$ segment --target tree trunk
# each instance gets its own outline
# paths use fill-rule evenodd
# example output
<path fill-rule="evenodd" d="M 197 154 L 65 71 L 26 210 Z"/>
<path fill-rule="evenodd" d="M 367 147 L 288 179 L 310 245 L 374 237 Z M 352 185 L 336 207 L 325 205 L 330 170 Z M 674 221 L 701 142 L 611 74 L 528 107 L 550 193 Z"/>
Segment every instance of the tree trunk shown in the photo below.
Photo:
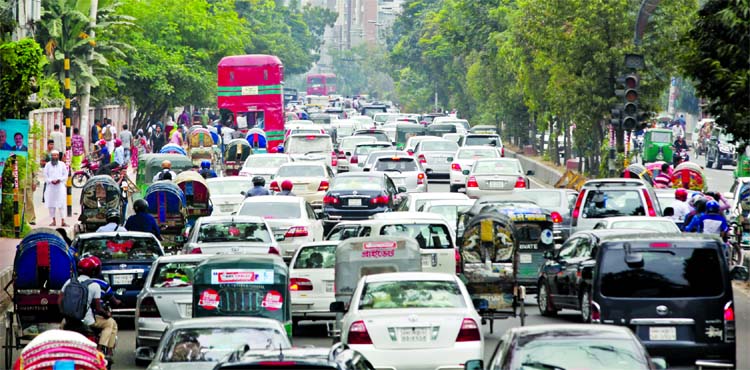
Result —
<path fill-rule="evenodd" d="M 91 92 L 91 84 L 87 82 L 82 85 L 82 92 L 80 102 L 80 120 L 79 129 L 81 134 L 86 138 L 90 135 L 89 124 L 89 112 Z M 95 31 L 98 8 L 98 0 L 91 0 L 90 10 L 89 37 L 95 40 Z M 88 57 L 88 65 L 89 71 L 93 76 L 93 46 L 91 46 L 91 51 Z M 86 142 L 90 142 L 90 140 L 86 140 Z"/>

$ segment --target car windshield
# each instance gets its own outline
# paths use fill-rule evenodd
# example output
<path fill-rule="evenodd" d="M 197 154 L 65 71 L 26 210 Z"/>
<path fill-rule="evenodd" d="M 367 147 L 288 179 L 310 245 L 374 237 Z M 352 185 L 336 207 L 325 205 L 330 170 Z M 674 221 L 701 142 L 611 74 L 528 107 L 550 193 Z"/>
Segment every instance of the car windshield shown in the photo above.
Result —
<path fill-rule="evenodd" d="M 601 338 L 584 339 L 568 336 L 562 336 L 558 339 L 546 337 L 534 339 L 516 348 L 512 358 L 512 363 L 508 368 L 526 370 L 569 369 L 595 369 L 624 370 L 649 369 L 646 358 L 636 346 L 633 340 Z M 565 356 L 559 356 L 562 352 Z"/>
<path fill-rule="evenodd" d="M 582 218 L 603 218 L 621 216 L 641 216 L 645 215 L 644 208 L 638 190 L 594 190 L 589 192 L 583 207 Z"/>
<path fill-rule="evenodd" d="M 468 211 L 473 206 L 469 205 L 434 205 L 429 207 L 424 211 L 439 214 L 447 219 L 450 225 L 457 225 L 458 214 Z"/>
<path fill-rule="evenodd" d="M 426 224 L 402 224 L 386 225 L 381 228 L 380 235 L 395 236 L 402 236 L 415 239 L 419 245 L 421 249 L 441 249 L 452 248 L 449 235 L 450 235 L 448 228 L 442 224 Z"/>
<path fill-rule="evenodd" d="M 680 229 L 672 221 L 666 220 L 658 220 L 651 219 L 647 220 L 616 221 L 611 223 L 610 228 L 615 229 L 634 229 L 649 230 L 659 232 L 672 232 L 679 233 Z"/>
<path fill-rule="evenodd" d="M 561 197 L 561 193 L 557 191 L 521 191 L 517 193 L 525 198 L 529 199 L 538 205 L 543 208 L 555 208 L 560 207 L 562 201 Z"/>
<path fill-rule="evenodd" d="M 405 172 L 409 172 L 418 171 L 419 169 L 416 162 L 413 158 L 379 158 L 374 167 L 374 171 L 388 171 Z"/>
<path fill-rule="evenodd" d="M 245 202 L 238 213 L 240 215 L 257 216 L 269 219 L 295 219 L 300 218 L 301 213 L 299 204 L 297 203 L 275 202 L 266 201 L 262 202 Z"/>
<path fill-rule="evenodd" d="M 158 242 L 155 238 L 147 237 L 126 237 L 122 238 L 110 237 L 105 238 L 94 238 L 80 239 L 76 245 L 77 249 L 81 256 L 95 256 L 99 258 L 103 261 L 120 260 L 136 260 L 140 261 L 145 260 L 154 260 L 163 254 Z"/>
<path fill-rule="evenodd" d="M 496 158 L 500 157 L 499 153 L 494 149 L 460 149 L 457 154 L 457 159 L 469 159 L 490 158 Z"/>
<path fill-rule="evenodd" d="M 247 190 L 251 185 L 248 180 L 248 178 L 240 178 L 236 180 L 224 181 L 209 181 L 208 184 L 209 191 L 211 195 L 234 195 L 241 196 L 240 192 Z"/>
<path fill-rule="evenodd" d="M 330 187 L 330 191 L 345 191 L 354 190 L 379 191 L 383 191 L 383 180 L 381 177 L 371 176 L 354 176 L 350 177 L 335 177 L 333 183 Z"/>
<path fill-rule="evenodd" d="M 454 152 L 458 150 L 458 144 L 454 142 L 450 141 L 438 140 L 430 140 L 421 143 L 420 147 L 420 151 L 445 151 Z"/>
<path fill-rule="evenodd" d="M 288 148 L 287 153 L 294 154 L 321 153 L 329 153 L 333 151 L 332 143 L 329 136 L 324 136 L 309 135 L 305 136 L 293 136 L 288 138 Z"/>
<path fill-rule="evenodd" d="M 491 145 L 500 146 L 501 142 L 498 136 L 466 136 L 465 138 L 464 145 L 468 146 L 483 145 Z"/>
<path fill-rule="evenodd" d="M 360 145 L 356 146 L 354 153 L 355 155 L 360 156 L 364 156 L 374 151 L 386 149 L 390 148 L 392 146 L 381 144 L 373 145 L 367 144 L 363 144 L 365 145 Z"/>
<path fill-rule="evenodd" d="M 359 303 L 359 310 L 412 308 L 461 308 L 466 307 L 465 300 L 459 287 L 454 281 L 388 281 L 384 282 L 375 282 L 367 283 L 363 289 Z"/>
<path fill-rule="evenodd" d="M 316 129 L 294 129 L 290 131 L 290 135 L 296 135 L 300 134 L 305 135 L 311 135 L 320 134 L 322 130 Z"/>
<path fill-rule="evenodd" d="M 353 136 L 342 139 L 340 146 L 340 149 L 346 150 L 350 151 L 355 148 L 357 144 L 372 142 L 376 140 L 374 137 L 368 136 Z"/>
<path fill-rule="evenodd" d="M 247 344 L 251 350 L 275 350 L 291 348 L 291 346 L 286 334 L 274 328 L 225 327 L 220 328 L 194 328 L 177 330 L 172 333 L 165 346 L 161 361 L 169 363 L 178 362 L 217 362 L 230 353 Z"/>
<path fill-rule="evenodd" d="M 250 156 L 243 166 L 245 168 L 276 168 L 289 161 L 287 157 L 283 155 L 271 155 L 267 156 Z"/>
<path fill-rule="evenodd" d="M 199 262 L 171 262 L 167 263 L 159 263 L 153 275 L 153 279 L 151 283 L 151 287 L 158 288 L 166 288 L 185 287 L 192 286 L 194 274 L 193 273 L 195 268 Z"/>
<path fill-rule="evenodd" d="M 335 266 L 335 256 L 336 244 L 332 245 L 324 245 L 303 247 L 299 252 L 293 268 L 298 269 L 333 269 Z"/>
<path fill-rule="evenodd" d="M 477 161 L 474 166 L 472 172 L 479 175 L 518 175 L 522 174 L 519 163 L 513 160 L 500 160 L 492 161 L 486 160 L 484 161 Z"/>
<path fill-rule="evenodd" d="M 324 167 L 317 165 L 286 165 L 279 168 L 277 172 L 276 177 L 282 177 L 280 178 L 289 177 L 325 177 L 325 171 Z"/>
<path fill-rule="evenodd" d="M 601 258 L 600 273 L 602 295 L 611 297 L 632 298 L 666 298 L 689 297 L 714 297 L 723 293 L 724 289 L 722 266 L 720 257 L 716 250 L 709 248 L 665 248 L 633 249 L 630 253 L 636 253 L 643 257 L 643 266 L 629 266 L 625 260 L 625 250 L 621 248 L 607 248 Z"/>
<path fill-rule="evenodd" d="M 272 240 L 270 233 L 264 223 L 260 222 L 253 222 L 239 223 L 232 221 L 218 223 L 216 222 L 201 224 L 198 232 L 197 239 L 197 243 L 237 242 L 263 242 L 270 243 Z"/>

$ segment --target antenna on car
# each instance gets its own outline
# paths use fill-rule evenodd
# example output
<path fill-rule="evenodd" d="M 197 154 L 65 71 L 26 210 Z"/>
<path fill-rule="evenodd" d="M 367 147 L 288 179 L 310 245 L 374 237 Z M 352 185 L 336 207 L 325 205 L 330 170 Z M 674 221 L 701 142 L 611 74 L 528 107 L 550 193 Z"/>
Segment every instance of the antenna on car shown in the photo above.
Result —
<path fill-rule="evenodd" d="M 281 343 L 279 343 L 279 361 L 283 361 L 284 359 L 283 348 Z"/>

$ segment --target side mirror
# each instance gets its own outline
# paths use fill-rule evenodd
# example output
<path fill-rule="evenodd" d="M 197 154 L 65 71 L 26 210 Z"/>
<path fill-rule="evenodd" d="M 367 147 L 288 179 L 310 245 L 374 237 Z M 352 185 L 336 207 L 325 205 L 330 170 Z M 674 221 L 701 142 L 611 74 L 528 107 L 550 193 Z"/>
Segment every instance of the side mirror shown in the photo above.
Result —
<path fill-rule="evenodd" d="M 527 176 L 534 176 L 535 172 L 532 170 L 527 170 L 526 173 Z"/>
<path fill-rule="evenodd" d="M 663 216 L 666 217 L 670 217 L 674 216 L 674 208 L 672 207 L 665 207 L 665 209 L 663 211 Z"/>
<path fill-rule="evenodd" d="M 643 255 L 639 253 L 628 253 L 630 254 L 626 254 L 625 259 L 626 264 L 631 268 L 642 268 L 644 264 L 644 262 Z"/>
<path fill-rule="evenodd" d="M 470 170 L 464 170 L 463 169 L 462 174 L 468 176 L 470 174 Z"/>
<path fill-rule="evenodd" d="M 742 281 L 747 281 L 750 276 L 747 267 L 738 265 L 733 267 L 730 272 L 730 276 L 731 280 Z"/>
<path fill-rule="evenodd" d="M 333 313 L 345 313 L 346 311 L 346 306 L 344 302 L 340 301 L 335 301 L 330 303 L 329 307 L 329 311 Z"/>
<path fill-rule="evenodd" d="M 447 161 L 450 162 L 452 162 L 454 158 L 452 157 L 447 157 Z"/>
<path fill-rule="evenodd" d="M 154 359 L 156 355 L 153 349 L 149 347 L 140 347 L 136 349 L 136 358 L 141 359 L 149 360 L 150 361 Z"/>
<path fill-rule="evenodd" d="M 275 238 L 276 241 L 283 241 L 285 239 L 285 235 L 277 235 Z"/>
<path fill-rule="evenodd" d="M 489 309 L 489 302 L 487 299 L 481 298 L 477 298 L 472 300 L 473 305 L 474 305 L 476 310 L 478 311 L 487 310 Z"/>
<path fill-rule="evenodd" d="M 407 192 L 407 188 L 403 186 L 399 186 L 397 189 L 398 193 L 405 193 Z"/>
<path fill-rule="evenodd" d="M 414 150 L 412 149 L 408 149 L 407 152 L 409 155 L 413 155 L 414 154 Z"/>
<path fill-rule="evenodd" d="M 464 365 L 464 370 L 483 370 L 483 360 L 468 360 Z"/>
<path fill-rule="evenodd" d="M 650 359 L 653 365 L 654 365 L 655 369 L 659 369 L 659 370 L 668 368 L 668 363 L 667 365 L 666 359 L 659 357 L 654 357 Z"/>
<path fill-rule="evenodd" d="M 346 157 L 347 156 L 351 156 L 351 152 L 345 152 Z"/>
<path fill-rule="evenodd" d="M 242 196 L 246 196 L 246 192 L 245 191 L 241 191 L 240 193 Z"/>
<path fill-rule="evenodd" d="M 555 258 L 555 254 L 554 251 L 548 250 L 543 252 L 543 257 L 546 259 L 552 260 Z"/>
<path fill-rule="evenodd" d="M 132 284 L 133 285 L 137 287 L 138 289 L 142 289 L 144 286 L 145 282 L 145 278 L 141 277 L 137 277 L 133 279 Z"/>

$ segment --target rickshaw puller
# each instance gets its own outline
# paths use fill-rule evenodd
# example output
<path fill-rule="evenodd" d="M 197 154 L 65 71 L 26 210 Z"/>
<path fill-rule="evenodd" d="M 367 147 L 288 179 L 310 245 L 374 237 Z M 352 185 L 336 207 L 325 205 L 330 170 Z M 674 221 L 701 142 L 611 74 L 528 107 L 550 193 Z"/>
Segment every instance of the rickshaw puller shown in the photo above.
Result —
<path fill-rule="evenodd" d="M 153 234 L 158 240 L 163 240 L 161 235 L 159 226 L 153 216 L 148 213 L 148 202 L 143 199 L 138 199 L 133 203 L 133 207 L 135 214 L 129 217 L 125 224 L 125 228 L 130 231 L 139 231 Z"/>

